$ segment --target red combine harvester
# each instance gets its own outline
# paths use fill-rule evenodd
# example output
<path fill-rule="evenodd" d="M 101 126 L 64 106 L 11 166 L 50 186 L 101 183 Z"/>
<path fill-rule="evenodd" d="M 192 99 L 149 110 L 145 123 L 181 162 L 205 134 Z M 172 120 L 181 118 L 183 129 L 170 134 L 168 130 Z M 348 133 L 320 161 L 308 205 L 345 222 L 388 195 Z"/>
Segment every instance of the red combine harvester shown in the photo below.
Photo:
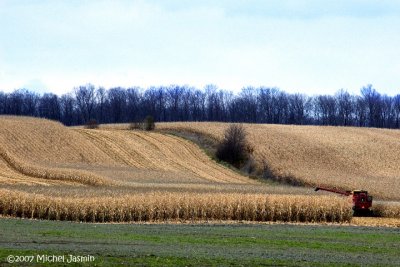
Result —
<path fill-rule="evenodd" d="M 352 196 L 353 209 L 355 214 L 369 214 L 371 213 L 370 209 L 372 205 L 372 196 L 368 195 L 368 192 L 364 190 L 344 191 L 340 190 L 321 187 L 318 187 L 314 189 L 317 191 L 321 190 L 335 193 L 346 196 Z"/>

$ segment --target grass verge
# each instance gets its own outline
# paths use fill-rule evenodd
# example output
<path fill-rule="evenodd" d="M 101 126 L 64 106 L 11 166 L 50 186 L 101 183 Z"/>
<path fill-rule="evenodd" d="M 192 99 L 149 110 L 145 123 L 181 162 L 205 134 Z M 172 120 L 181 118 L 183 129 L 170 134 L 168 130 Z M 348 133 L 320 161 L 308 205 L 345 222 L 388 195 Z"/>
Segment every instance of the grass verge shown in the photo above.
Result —
<path fill-rule="evenodd" d="M 5 261 L 9 255 L 74 255 L 90 255 L 95 257 L 95 261 L 86 264 L 86 266 L 118 266 L 122 265 L 159 266 L 300 266 L 400 266 L 398 254 L 400 247 L 400 237 L 396 228 L 347 227 L 311 225 L 293 225 L 277 224 L 273 225 L 257 224 L 250 225 L 184 224 L 85 224 L 67 222 L 8 219 L 2 218 L 0 222 L 0 266 L 18 266 Z M 56 266 L 50 263 L 32 263 L 25 266 Z M 77 264 L 65 264 L 65 266 L 82 266 Z"/>

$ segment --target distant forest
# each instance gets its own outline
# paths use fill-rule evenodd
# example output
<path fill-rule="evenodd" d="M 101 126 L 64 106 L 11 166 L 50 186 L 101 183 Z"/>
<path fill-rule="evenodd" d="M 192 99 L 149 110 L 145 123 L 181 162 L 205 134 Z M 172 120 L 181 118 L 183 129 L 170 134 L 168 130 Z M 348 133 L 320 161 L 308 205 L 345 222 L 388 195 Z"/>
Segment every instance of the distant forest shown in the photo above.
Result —
<path fill-rule="evenodd" d="M 363 87 L 359 95 L 351 94 L 344 90 L 340 90 L 334 95 L 323 95 L 309 96 L 297 93 L 293 94 L 274 88 L 261 87 L 257 88 L 251 87 L 244 88 L 237 94 L 225 90 L 221 90 L 212 85 L 207 86 L 202 90 L 187 86 L 169 86 L 151 87 L 145 90 L 138 87 L 128 88 L 119 87 L 108 89 L 87 84 L 76 88 L 71 92 L 61 96 L 51 93 L 40 94 L 24 89 L 20 89 L 10 93 L 0 92 L 0 114 L 32 116 L 46 118 L 59 121 L 66 125 L 81 125 L 95 119 L 98 123 L 121 123 L 142 121 L 147 115 L 152 115 L 157 122 L 180 121 L 209 121 L 232 122 L 286 124 L 307 125 L 323 125 L 392 128 L 400 128 L 400 94 L 393 96 L 382 95 L 370 85 Z"/>

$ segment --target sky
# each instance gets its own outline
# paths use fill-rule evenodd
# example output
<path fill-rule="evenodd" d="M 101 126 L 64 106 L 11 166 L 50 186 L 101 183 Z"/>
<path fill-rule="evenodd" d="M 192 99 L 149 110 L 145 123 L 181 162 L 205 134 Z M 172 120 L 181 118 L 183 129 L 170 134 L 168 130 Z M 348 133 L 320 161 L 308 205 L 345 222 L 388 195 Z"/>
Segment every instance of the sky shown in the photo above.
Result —
<path fill-rule="evenodd" d="M 50 92 L 61 94 L 72 91 L 74 87 L 89 83 L 107 88 L 118 86 L 128 87 L 139 86 L 144 87 L 175 84 L 194 86 L 200 88 L 212 83 L 220 88 L 237 92 L 245 86 L 260 86 L 277 87 L 285 91 L 309 94 L 332 94 L 342 88 L 352 93 L 359 93 L 361 87 L 371 83 L 379 92 L 391 95 L 400 94 L 400 0 L 320 0 L 219 0 L 180 0 L 125 0 L 96 1 L 74 0 L 59 1 L 47 0 L 0 0 L 0 91 L 8 92 L 20 88 L 26 88 L 40 92 Z"/>

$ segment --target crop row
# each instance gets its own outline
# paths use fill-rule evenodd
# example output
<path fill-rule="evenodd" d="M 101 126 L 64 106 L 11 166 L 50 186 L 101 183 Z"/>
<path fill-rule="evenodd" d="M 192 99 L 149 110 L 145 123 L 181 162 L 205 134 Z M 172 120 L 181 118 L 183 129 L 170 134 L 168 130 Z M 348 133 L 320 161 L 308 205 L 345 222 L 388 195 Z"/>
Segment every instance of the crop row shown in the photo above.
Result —
<path fill-rule="evenodd" d="M 158 192 L 121 197 L 89 198 L 59 198 L 4 189 L 0 189 L 0 215 L 37 219 L 61 220 L 91 222 L 145 222 L 230 220 L 261 221 L 308 222 L 346 222 L 352 219 L 352 211 L 348 201 L 342 198 L 319 196 L 298 196 L 227 193 L 203 194 L 165 193 Z"/>

